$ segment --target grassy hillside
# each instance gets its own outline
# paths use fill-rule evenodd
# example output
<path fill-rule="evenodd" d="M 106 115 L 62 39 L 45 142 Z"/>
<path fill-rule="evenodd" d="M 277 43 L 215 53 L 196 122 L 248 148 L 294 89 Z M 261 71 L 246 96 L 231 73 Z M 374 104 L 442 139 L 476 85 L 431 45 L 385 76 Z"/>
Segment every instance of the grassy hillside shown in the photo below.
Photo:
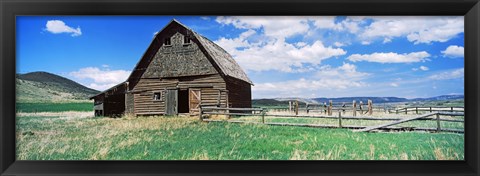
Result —
<path fill-rule="evenodd" d="M 45 72 L 31 72 L 33 73 L 21 74 L 17 74 L 16 85 L 16 89 L 17 103 L 36 103 L 53 102 L 57 103 L 66 102 L 84 102 L 88 101 L 88 97 L 97 94 L 99 91 L 88 88 L 73 81 L 63 77 L 49 73 Z"/>

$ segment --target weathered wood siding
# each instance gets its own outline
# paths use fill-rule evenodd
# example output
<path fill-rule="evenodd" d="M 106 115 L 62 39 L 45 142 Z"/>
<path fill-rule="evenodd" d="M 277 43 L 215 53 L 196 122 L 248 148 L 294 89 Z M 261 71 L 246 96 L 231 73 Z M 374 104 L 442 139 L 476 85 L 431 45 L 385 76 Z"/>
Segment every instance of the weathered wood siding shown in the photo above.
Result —
<path fill-rule="evenodd" d="M 126 93 L 128 94 L 125 94 L 125 99 L 126 99 L 125 101 L 126 105 L 125 109 L 125 113 L 134 113 L 134 94 L 130 93 Z"/>
<path fill-rule="evenodd" d="M 214 75 L 197 76 L 162 79 L 149 79 L 145 78 L 141 79 L 132 91 L 134 96 L 134 110 L 135 114 L 140 115 L 161 114 L 165 114 L 165 97 L 166 89 L 172 89 L 172 88 L 185 90 L 190 88 L 195 89 L 199 89 L 201 92 L 201 103 L 204 104 L 226 106 L 228 98 L 226 91 L 226 83 L 219 74 L 212 74 Z M 153 100 L 153 96 L 155 92 L 161 92 L 161 100 Z"/>
<path fill-rule="evenodd" d="M 112 90 L 107 91 L 103 94 L 104 98 L 103 104 L 104 114 L 106 116 L 115 116 L 123 114 L 125 111 L 125 86 L 126 85 L 122 84 L 115 87 L 111 89 Z"/>
<path fill-rule="evenodd" d="M 251 85 L 248 83 L 237 79 L 231 78 L 227 78 L 226 80 L 226 84 L 228 92 L 229 103 L 230 107 L 241 108 L 250 108 L 251 106 Z"/>
<path fill-rule="evenodd" d="M 191 41 L 190 44 L 184 44 L 184 34 L 177 32 L 171 38 L 171 45 L 162 45 L 159 49 L 150 63 L 141 78 L 154 78 L 177 77 L 187 76 L 208 75 L 218 73 L 194 41 Z"/>

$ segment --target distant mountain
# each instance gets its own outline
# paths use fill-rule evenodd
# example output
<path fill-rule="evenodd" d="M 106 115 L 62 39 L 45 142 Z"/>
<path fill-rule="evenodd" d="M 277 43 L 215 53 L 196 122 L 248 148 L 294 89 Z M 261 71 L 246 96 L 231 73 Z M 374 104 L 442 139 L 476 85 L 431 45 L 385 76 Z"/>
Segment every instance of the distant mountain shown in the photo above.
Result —
<path fill-rule="evenodd" d="M 332 100 L 334 102 L 341 102 L 350 103 L 354 101 L 352 100 L 356 100 L 358 102 L 362 101 L 362 102 L 366 103 L 369 99 L 376 103 L 380 103 L 399 102 L 404 102 L 409 100 L 405 98 L 391 97 L 342 97 L 340 98 L 314 98 L 315 101 L 320 102 L 327 102 L 330 100 Z"/>
<path fill-rule="evenodd" d="M 100 92 L 86 87 L 69 79 L 51 73 L 45 72 L 30 72 L 32 73 L 20 74 L 16 74 L 16 88 L 17 102 L 65 102 L 84 101 L 89 99 L 87 98 Z"/>
<path fill-rule="evenodd" d="M 253 100 L 252 101 L 252 106 L 256 107 L 261 106 L 288 106 L 289 104 L 288 100 L 284 101 L 277 100 L 273 99 L 255 99 Z M 301 101 L 299 101 L 299 105 L 305 105 L 305 102 Z"/>
<path fill-rule="evenodd" d="M 351 103 L 354 99 L 358 102 L 362 101 L 366 104 L 369 99 L 376 103 L 391 103 L 400 102 L 423 101 L 454 100 L 463 99 L 465 95 L 443 95 L 441 96 L 426 98 L 418 98 L 410 99 L 394 97 L 351 97 L 329 98 L 310 98 L 312 99 L 304 98 L 297 98 L 293 97 L 287 98 L 263 99 L 253 99 L 252 104 L 257 106 L 262 105 L 273 106 L 288 105 L 288 101 L 293 101 L 297 100 L 303 104 L 307 103 L 311 104 L 314 103 L 318 104 L 328 103 L 330 99 L 335 103 L 340 103 L 344 102 L 347 103 Z"/>
<path fill-rule="evenodd" d="M 424 101 L 441 100 L 451 100 L 464 99 L 464 95 L 441 95 L 443 96 L 439 96 L 427 98 L 419 98 L 411 99 L 411 101 Z"/>

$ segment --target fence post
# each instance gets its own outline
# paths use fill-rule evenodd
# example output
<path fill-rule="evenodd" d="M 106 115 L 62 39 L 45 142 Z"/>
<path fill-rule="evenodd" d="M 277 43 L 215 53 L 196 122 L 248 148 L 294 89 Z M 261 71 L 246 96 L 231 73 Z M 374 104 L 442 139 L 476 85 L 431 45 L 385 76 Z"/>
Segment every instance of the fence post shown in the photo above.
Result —
<path fill-rule="evenodd" d="M 437 132 L 440 132 L 441 131 L 440 122 L 440 117 L 439 113 L 436 114 L 437 126 Z"/>
<path fill-rule="evenodd" d="M 308 115 L 309 111 L 309 105 L 310 104 L 306 103 L 306 112 Z"/>
<path fill-rule="evenodd" d="M 341 112 L 339 111 L 338 119 L 339 121 L 339 127 L 342 128 L 342 121 Z"/>
<path fill-rule="evenodd" d="M 368 114 L 371 115 L 372 115 L 373 111 L 373 104 L 372 100 L 368 100 Z"/>
<path fill-rule="evenodd" d="M 408 114 L 408 108 L 407 107 L 403 108 L 405 109 L 405 114 Z"/>
<path fill-rule="evenodd" d="M 416 114 L 418 114 L 418 107 L 414 107 L 416 108 Z"/>
<path fill-rule="evenodd" d="M 265 109 L 262 109 L 262 113 L 261 111 L 262 115 L 262 123 L 265 124 Z"/>
<path fill-rule="evenodd" d="M 432 111 L 432 107 L 429 107 L 430 111 L 431 114 Z"/>
<path fill-rule="evenodd" d="M 332 114 L 332 100 L 329 100 L 328 114 L 330 117 Z"/>
<path fill-rule="evenodd" d="M 299 104 L 297 99 L 295 103 L 295 115 L 298 115 L 299 108 Z"/>
<path fill-rule="evenodd" d="M 202 118 L 203 112 L 202 108 L 203 107 L 199 106 L 199 120 L 202 121 L 203 121 L 203 116 Z"/>
<path fill-rule="evenodd" d="M 396 109 L 396 114 L 398 114 L 398 109 Z"/>
<path fill-rule="evenodd" d="M 453 107 L 451 107 L 451 113 L 453 113 Z M 450 116 L 453 117 L 455 116 Z"/>
<path fill-rule="evenodd" d="M 289 113 L 291 113 L 292 109 L 292 103 L 293 102 L 289 101 Z"/>
<path fill-rule="evenodd" d="M 357 101 L 353 100 L 353 107 L 352 112 L 353 110 L 353 116 L 356 116 L 356 102 Z"/>
<path fill-rule="evenodd" d="M 363 109 L 362 104 L 363 106 L 363 101 L 360 101 L 359 107 L 360 111 L 360 114 L 363 114 Z"/>

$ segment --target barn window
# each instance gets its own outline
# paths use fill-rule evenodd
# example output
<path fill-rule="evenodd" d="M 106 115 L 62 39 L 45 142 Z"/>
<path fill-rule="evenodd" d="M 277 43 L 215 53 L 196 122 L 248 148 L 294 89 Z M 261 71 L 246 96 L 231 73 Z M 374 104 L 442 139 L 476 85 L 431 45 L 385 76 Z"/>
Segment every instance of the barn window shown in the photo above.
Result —
<path fill-rule="evenodd" d="M 186 36 L 182 37 L 184 38 L 184 42 L 183 43 L 184 45 L 191 44 L 191 40 L 190 37 Z"/>
<path fill-rule="evenodd" d="M 162 100 L 161 99 L 161 93 L 159 92 L 154 92 L 153 96 L 153 100 L 158 101 Z"/>
<path fill-rule="evenodd" d="M 171 38 L 165 38 L 164 43 L 164 45 L 169 46 L 171 45 Z"/>

